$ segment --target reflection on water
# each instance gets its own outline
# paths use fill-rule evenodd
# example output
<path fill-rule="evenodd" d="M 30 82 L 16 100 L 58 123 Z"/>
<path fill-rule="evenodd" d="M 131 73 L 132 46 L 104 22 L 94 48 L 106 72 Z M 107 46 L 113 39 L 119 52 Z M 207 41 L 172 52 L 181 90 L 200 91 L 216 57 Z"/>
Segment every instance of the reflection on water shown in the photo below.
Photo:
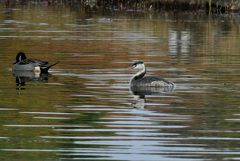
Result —
<path fill-rule="evenodd" d="M 173 91 L 175 87 L 173 86 L 158 87 L 156 86 L 152 87 L 146 86 L 139 87 L 131 86 L 130 89 L 132 93 L 132 95 L 134 95 L 135 104 L 134 102 L 132 105 L 133 107 L 138 109 L 142 109 L 142 111 L 145 107 L 145 103 L 146 99 L 145 100 L 145 95 L 158 95 Z"/>
<path fill-rule="evenodd" d="M 136 103 L 134 103 L 131 105 L 135 108 L 140 109 L 144 109 L 145 107 L 145 95 L 136 95 L 135 99 L 136 101 Z"/>
<path fill-rule="evenodd" d="M 0 61 L 1 65 L 0 106 L 0 160 L 164 160 L 168 161 L 231 160 L 239 160 L 239 106 L 239 54 L 239 16 L 223 15 L 210 17 L 203 15 L 176 13 L 111 12 L 87 13 L 83 10 L 76 10 L 72 8 L 56 6 L 19 6 L 12 9 L 1 8 L 0 15 Z M 147 89 L 129 89 L 129 81 L 133 73 L 125 69 L 136 60 L 143 60 L 148 62 L 148 75 L 168 78 L 176 84 L 176 89 L 155 88 Z M 48 60 L 52 63 L 59 59 L 62 63 L 50 70 L 48 75 L 21 72 L 12 74 L 10 68 L 18 50 L 30 53 L 41 60 Z M 16 90 L 16 81 L 19 88 L 28 90 Z"/>
<path fill-rule="evenodd" d="M 167 86 L 162 87 L 152 86 L 154 87 L 148 86 L 142 86 L 138 87 L 134 86 L 131 86 L 130 89 L 133 95 L 135 96 L 134 99 L 137 102 L 132 104 L 133 107 L 139 109 L 144 109 L 145 105 L 145 95 L 158 95 L 169 92 L 173 91 L 175 87 L 173 86 L 169 86 L 171 87 Z"/>
<path fill-rule="evenodd" d="M 16 84 L 18 87 L 25 86 L 26 84 L 26 82 L 47 82 L 48 78 L 51 74 L 47 73 L 43 73 L 30 71 L 14 71 L 13 69 L 13 75 L 16 79 Z M 16 88 L 19 89 L 24 89 L 22 88 Z"/>
<path fill-rule="evenodd" d="M 190 51 L 190 47 L 194 42 L 191 41 L 191 35 L 189 31 L 184 31 L 178 32 L 174 30 L 169 30 L 169 50 L 170 54 L 175 55 L 177 55 L 179 53 L 189 53 Z"/>

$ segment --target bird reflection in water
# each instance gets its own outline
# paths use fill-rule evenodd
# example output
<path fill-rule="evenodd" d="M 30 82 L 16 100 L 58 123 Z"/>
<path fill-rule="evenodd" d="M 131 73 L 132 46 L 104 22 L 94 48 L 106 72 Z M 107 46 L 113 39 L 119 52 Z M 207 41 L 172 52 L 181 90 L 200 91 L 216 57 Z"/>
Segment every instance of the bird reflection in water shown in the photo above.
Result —
<path fill-rule="evenodd" d="M 164 93 L 168 93 L 174 90 L 174 87 L 172 86 L 168 87 L 170 86 L 159 87 L 155 86 L 140 86 L 142 87 L 131 86 L 130 88 L 131 92 L 134 96 L 135 103 L 132 103 L 132 107 L 135 108 L 142 110 L 145 108 L 145 101 L 146 103 L 145 95 L 159 95 Z"/>
<path fill-rule="evenodd" d="M 52 74 L 47 73 L 43 73 L 30 71 L 14 71 L 13 69 L 13 75 L 16 79 L 16 84 L 17 88 L 15 89 L 19 90 L 23 90 L 26 89 L 22 87 L 26 86 L 26 82 L 46 82 L 48 81 L 48 77 Z"/>

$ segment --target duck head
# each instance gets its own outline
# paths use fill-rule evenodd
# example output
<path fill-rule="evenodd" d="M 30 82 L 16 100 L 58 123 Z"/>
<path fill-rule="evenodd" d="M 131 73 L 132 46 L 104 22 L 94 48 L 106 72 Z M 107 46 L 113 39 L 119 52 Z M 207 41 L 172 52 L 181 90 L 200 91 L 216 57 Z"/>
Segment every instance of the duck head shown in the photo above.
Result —
<path fill-rule="evenodd" d="M 25 59 L 26 59 L 26 57 L 25 53 L 21 52 L 19 52 L 16 57 L 16 62 L 12 63 L 15 64 Z"/>

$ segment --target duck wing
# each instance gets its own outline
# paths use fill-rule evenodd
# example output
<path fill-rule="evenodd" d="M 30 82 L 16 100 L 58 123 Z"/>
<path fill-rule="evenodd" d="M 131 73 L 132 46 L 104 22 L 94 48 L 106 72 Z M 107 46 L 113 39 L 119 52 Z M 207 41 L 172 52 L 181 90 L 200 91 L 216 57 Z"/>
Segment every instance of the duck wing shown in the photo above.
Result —
<path fill-rule="evenodd" d="M 57 62 L 53 64 L 50 65 L 47 61 L 44 61 L 36 59 L 25 59 L 19 62 L 20 65 L 30 64 L 33 64 L 36 68 L 37 66 L 40 67 L 41 71 L 42 72 L 47 73 L 49 69 L 50 68 L 55 65 L 59 63 L 60 62 Z"/>
<path fill-rule="evenodd" d="M 24 59 L 22 60 L 18 63 L 22 65 L 25 64 L 33 64 L 35 66 L 39 66 L 39 67 L 43 66 L 47 66 L 48 64 L 48 62 L 46 61 L 44 61 L 36 59 Z"/>
<path fill-rule="evenodd" d="M 59 63 L 60 62 L 56 62 L 56 63 L 49 65 L 48 64 L 40 67 L 41 71 L 44 72 L 48 72 L 49 69 L 53 66 Z"/>
<path fill-rule="evenodd" d="M 44 61 L 36 59 L 30 59 L 30 62 L 36 66 L 39 66 L 41 70 L 41 72 L 48 72 L 49 69 L 53 66 L 59 63 L 60 62 L 53 63 L 55 64 L 50 64 L 46 61 Z"/>
<path fill-rule="evenodd" d="M 46 61 L 44 61 L 36 59 L 28 59 L 30 62 L 31 63 L 35 65 L 40 67 L 40 68 L 48 65 L 48 62 Z"/>

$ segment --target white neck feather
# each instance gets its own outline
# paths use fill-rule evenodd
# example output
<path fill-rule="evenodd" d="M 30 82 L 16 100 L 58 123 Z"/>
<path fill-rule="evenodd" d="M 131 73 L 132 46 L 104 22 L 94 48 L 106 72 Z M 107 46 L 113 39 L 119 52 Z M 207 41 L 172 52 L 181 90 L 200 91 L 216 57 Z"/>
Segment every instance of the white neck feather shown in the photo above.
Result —
<path fill-rule="evenodd" d="M 142 63 L 141 67 L 135 69 L 138 69 L 138 72 L 132 76 L 131 80 L 130 78 L 130 83 L 136 78 L 142 75 L 144 75 L 142 77 L 145 75 L 146 71 L 145 65 L 143 64 Z"/>

